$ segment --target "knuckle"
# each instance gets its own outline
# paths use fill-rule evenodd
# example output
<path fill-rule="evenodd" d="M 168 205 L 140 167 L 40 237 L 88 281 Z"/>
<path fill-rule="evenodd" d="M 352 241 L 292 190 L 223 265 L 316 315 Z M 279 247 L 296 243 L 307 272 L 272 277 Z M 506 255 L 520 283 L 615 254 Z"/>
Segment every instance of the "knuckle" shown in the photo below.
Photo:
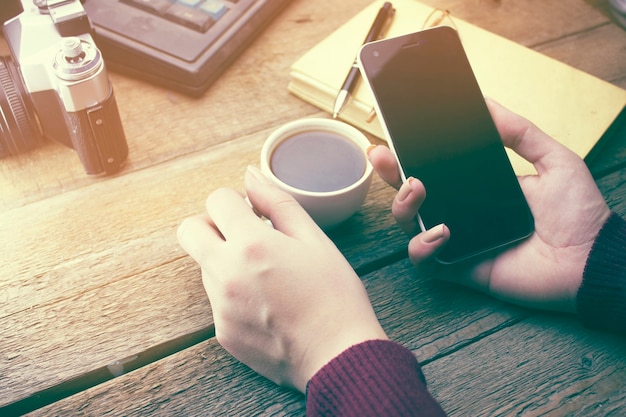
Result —
<path fill-rule="evenodd" d="M 223 187 L 216 189 L 210 193 L 206 200 L 207 207 L 213 205 L 226 199 L 231 199 L 234 195 L 238 195 L 234 189 Z"/>
<path fill-rule="evenodd" d="M 249 264 L 251 263 L 256 264 L 261 262 L 268 257 L 269 250 L 267 244 L 265 240 L 257 236 L 255 236 L 243 243 L 240 250 L 240 255 L 244 264 Z"/>

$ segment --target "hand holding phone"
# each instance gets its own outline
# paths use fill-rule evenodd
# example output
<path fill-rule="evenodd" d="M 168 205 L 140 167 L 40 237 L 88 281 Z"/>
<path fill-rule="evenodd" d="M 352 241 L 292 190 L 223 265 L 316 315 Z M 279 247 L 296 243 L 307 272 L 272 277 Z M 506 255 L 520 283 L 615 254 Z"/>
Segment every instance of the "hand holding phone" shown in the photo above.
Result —
<path fill-rule="evenodd" d="M 422 231 L 441 223 L 445 223 L 452 234 L 447 245 L 437 256 L 438 262 L 453 263 L 520 241 L 533 232 L 533 218 L 458 36 L 454 29 L 442 26 L 407 35 L 370 43 L 363 46 L 358 56 L 360 69 L 375 98 L 375 107 L 392 150 L 396 157 L 404 180 L 412 176 L 420 179 L 426 187 L 427 197 L 420 210 L 419 218 Z"/>

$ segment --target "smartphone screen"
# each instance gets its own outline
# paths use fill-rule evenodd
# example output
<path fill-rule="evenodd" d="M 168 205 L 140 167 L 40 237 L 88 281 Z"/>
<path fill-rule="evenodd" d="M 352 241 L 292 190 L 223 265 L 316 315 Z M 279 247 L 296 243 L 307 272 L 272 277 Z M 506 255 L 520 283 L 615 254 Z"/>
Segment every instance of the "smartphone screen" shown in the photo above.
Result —
<path fill-rule="evenodd" d="M 427 229 L 444 222 L 451 231 L 450 240 L 436 258 L 443 263 L 453 263 L 516 242 L 529 236 L 533 229 L 533 218 L 456 31 L 448 27 L 442 26 L 407 35 L 379 41 L 364 45 L 359 54 L 359 63 L 362 74 L 374 94 L 377 112 L 405 179 L 412 176 L 424 182 L 427 195 L 419 213 L 423 228 Z"/>

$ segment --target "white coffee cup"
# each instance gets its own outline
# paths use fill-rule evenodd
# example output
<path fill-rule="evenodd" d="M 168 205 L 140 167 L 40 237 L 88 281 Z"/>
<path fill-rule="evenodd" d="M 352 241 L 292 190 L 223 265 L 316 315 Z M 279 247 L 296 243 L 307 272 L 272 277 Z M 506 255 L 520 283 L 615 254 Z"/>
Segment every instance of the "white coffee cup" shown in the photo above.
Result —
<path fill-rule="evenodd" d="M 360 208 L 366 197 L 372 180 L 373 169 L 367 158 L 367 149 L 371 144 L 362 132 L 347 124 L 333 119 L 313 118 L 306 118 L 290 122 L 275 130 L 266 140 L 261 151 L 261 170 L 272 182 L 295 198 L 321 228 L 328 230 L 348 219 Z"/>

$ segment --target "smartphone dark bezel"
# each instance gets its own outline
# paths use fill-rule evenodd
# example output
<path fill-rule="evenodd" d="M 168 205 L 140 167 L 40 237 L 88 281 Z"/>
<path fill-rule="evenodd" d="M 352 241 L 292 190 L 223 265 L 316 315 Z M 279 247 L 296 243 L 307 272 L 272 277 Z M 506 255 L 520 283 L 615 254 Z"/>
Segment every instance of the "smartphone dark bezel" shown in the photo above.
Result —
<path fill-rule="evenodd" d="M 419 222 L 423 230 L 436 225 L 430 220 L 436 217 L 451 228 L 451 242 L 435 257 L 440 263 L 451 264 L 513 244 L 530 236 L 534 228 L 533 218 L 470 65 L 457 32 L 452 28 L 441 26 L 406 35 L 374 42 L 363 46 L 358 56 L 360 69 L 375 98 L 376 110 L 392 150 L 406 182 L 407 176 L 414 176 L 426 183 L 427 197 L 420 210 Z M 427 130 L 438 139 L 445 138 L 443 142 L 422 146 L 421 154 L 413 151 L 407 157 L 405 149 L 398 153 L 408 139 L 404 128 L 422 115 L 399 115 L 398 102 L 408 109 L 426 109 L 417 102 L 423 99 L 417 91 L 410 95 L 407 80 L 417 80 L 421 70 L 432 78 L 434 72 L 436 79 L 432 80 L 435 84 L 456 86 L 439 97 L 434 97 L 425 83 L 416 84 L 428 99 L 424 101 L 434 113 L 434 119 L 447 120 L 443 113 L 448 111 L 457 116 L 468 109 L 473 117 L 460 117 L 459 125 L 467 129 L 455 128 L 473 141 L 469 147 L 458 132 L 453 134 L 445 130 L 450 127 L 450 123 L 442 122 L 440 131 Z M 440 186 L 429 187 L 429 175 L 434 178 L 457 175 L 459 183 L 456 192 L 465 195 L 465 199 L 455 200 L 454 193 Z M 445 173 L 435 166 L 428 170 L 423 166 L 440 164 L 437 158 L 450 159 L 459 165 L 448 164 Z M 420 169 L 406 168 L 402 165 L 413 165 L 425 152 L 435 152 L 434 156 L 428 157 L 420 162 Z M 477 208 L 465 220 L 462 233 L 459 220 L 472 203 Z M 454 140 L 454 151 L 432 150 L 444 148 L 452 136 Z M 507 198 L 489 194 L 490 190 L 506 190 Z M 438 70 L 450 59 L 455 71 Z M 496 165 L 497 172 L 487 172 L 480 164 Z M 378 85 L 381 74 L 385 75 L 385 87 Z M 506 210 L 515 213 L 509 225 Z M 453 74 L 464 81 L 447 79 Z M 423 124 L 433 122 L 424 116 Z M 398 55 L 402 57 L 402 65 L 398 65 Z M 397 124 L 390 128 L 388 119 Z M 440 218 L 436 208 L 445 214 Z M 474 219 L 480 219 L 480 224 L 473 224 Z M 424 173 L 428 175 L 416 175 L 415 171 Z M 477 214 L 482 206 L 484 213 Z M 398 101 L 391 101 L 389 94 Z M 448 178 L 446 185 L 453 184 Z M 391 107 L 396 113 L 390 115 Z M 381 108 L 381 100 L 386 103 Z M 406 141 L 398 146 L 398 141 Z M 456 170 L 448 170 L 452 165 Z M 464 234 L 463 241 L 458 240 Z"/>

